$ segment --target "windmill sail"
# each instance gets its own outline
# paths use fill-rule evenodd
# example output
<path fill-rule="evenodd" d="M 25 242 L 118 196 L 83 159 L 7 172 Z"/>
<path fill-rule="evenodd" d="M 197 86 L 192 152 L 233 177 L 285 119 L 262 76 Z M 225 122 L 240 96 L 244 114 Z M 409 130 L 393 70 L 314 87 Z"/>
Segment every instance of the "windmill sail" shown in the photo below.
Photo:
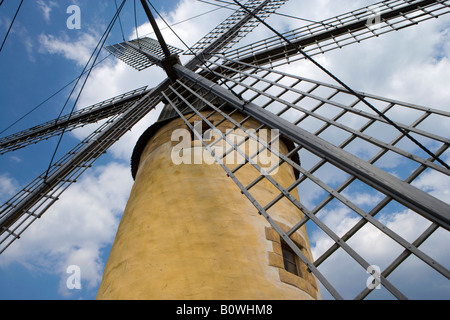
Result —
<path fill-rule="evenodd" d="M 30 225 L 42 216 L 59 197 L 84 172 L 117 141 L 160 102 L 157 89 L 154 89 L 133 103 L 125 112 L 117 114 L 109 119 L 90 135 L 76 146 L 52 166 L 49 171 L 42 174 L 0 207 L 0 253 L 4 252 Z"/>
<path fill-rule="evenodd" d="M 437 17 L 450 13 L 450 1 L 390 0 L 381 2 L 318 22 L 283 33 L 287 39 L 311 56 L 324 53 L 388 33 L 410 27 Z M 278 37 L 274 36 L 223 53 L 227 58 L 245 63 L 250 63 L 254 65 L 263 65 L 269 63 L 277 65 L 295 61 L 304 57 Z"/>
<path fill-rule="evenodd" d="M 218 53 L 231 47 L 244 37 L 260 24 L 260 22 L 251 16 L 243 9 L 238 9 L 229 17 L 199 41 L 186 52 L 186 54 L 201 54 Z M 270 16 L 270 15 L 288 1 L 286 0 L 250 0 L 245 3 L 246 8 L 253 11 L 252 12 L 263 20 Z"/>
<path fill-rule="evenodd" d="M 117 96 L 88 107 L 79 110 L 70 115 L 66 115 L 31 128 L 0 139 L 0 155 L 23 148 L 27 146 L 50 138 L 59 134 L 63 131 L 67 132 L 88 124 L 97 122 L 124 112 L 138 99 L 142 98 L 143 94 L 148 93 L 146 86 Z"/>

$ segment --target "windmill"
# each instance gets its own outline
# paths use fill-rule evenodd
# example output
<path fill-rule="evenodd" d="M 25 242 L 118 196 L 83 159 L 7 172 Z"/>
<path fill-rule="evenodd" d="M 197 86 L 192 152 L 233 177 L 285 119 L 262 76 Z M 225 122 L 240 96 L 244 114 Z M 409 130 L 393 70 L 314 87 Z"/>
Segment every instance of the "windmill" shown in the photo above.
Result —
<path fill-rule="evenodd" d="M 373 11 L 367 7 L 338 16 L 235 49 L 230 48 L 285 2 L 253 0 L 248 2 L 187 52 L 194 57 L 184 66 L 179 63 L 176 49 L 166 45 L 155 25 L 158 41 L 147 39 L 125 42 L 108 48 L 112 54 L 140 71 L 155 64 L 167 71 L 168 79 L 153 89 L 141 88 L 92 106 L 57 121 L 52 121 L 0 140 L 1 153 L 10 152 L 88 123 L 108 118 L 105 123 L 50 168 L 2 206 L 0 220 L 2 253 L 36 220 L 40 218 L 67 188 L 113 144 L 144 116 L 162 102 L 166 104 L 159 121 L 177 117 L 189 128 L 222 168 L 224 173 L 291 249 L 326 291 L 336 298 L 342 297 L 319 269 L 341 251 L 373 276 L 376 285 L 361 284 L 361 292 L 356 298 L 364 298 L 380 284 L 397 298 L 402 299 L 406 296 L 388 280 L 389 276 L 412 255 L 449 280 L 449 270 L 420 249 L 420 245 L 434 233 L 449 230 L 449 205 L 412 185 L 415 180 L 427 173 L 434 172 L 448 176 L 450 172 L 447 164 L 441 160 L 449 145 L 449 138 L 420 127 L 429 119 L 445 121 L 450 113 L 355 91 L 343 84 L 333 85 L 282 72 L 274 68 L 299 59 L 311 58 L 315 55 L 414 25 L 449 12 L 449 1 L 383 1 L 377 4 L 378 27 L 374 28 L 367 22 L 375 17 Z M 291 146 L 288 153 L 279 155 L 279 162 L 272 168 L 263 168 L 251 160 L 266 150 L 274 152 L 270 143 L 258 140 L 262 144 L 254 154 L 247 154 L 221 133 L 215 142 L 224 141 L 260 174 L 252 181 L 243 184 L 238 173 L 243 164 L 231 169 L 223 162 L 224 155 L 216 154 L 210 141 L 204 138 L 189 118 L 194 113 L 206 127 L 220 134 L 219 124 L 224 121 L 231 122 L 236 128 L 248 133 L 246 140 L 258 137 L 244 126 L 245 121 L 253 120 L 262 125 L 256 132 L 265 128 L 277 129 L 281 138 Z M 352 238 L 364 231 L 367 224 L 375 228 L 403 250 L 382 270 L 377 271 L 356 249 Z M 410 242 L 376 218 L 388 206 L 397 206 L 421 216 L 428 221 L 427 230 Z M 312 224 L 332 239 L 332 245 L 319 257 L 312 261 L 290 237 L 307 223 Z M 331 214 L 340 205 L 349 210 L 360 220 L 340 235 L 321 217 L 321 213 Z M 303 213 L 304 217 L 285 230 L 271 217 L 270 208 L 282 200 Z M 380 160 L 392 154 L 416 165 L 401 180 L 376 165 Z M 370 209 L 357 204 L 345 190 L 364 187 L 383 196 Z M 269 173 L 286 162 L 296 171 L 296 180 L 290 185 L 284 185 Z M 263 182 L 270 183 L 278 192 L 268 203 L 260 203 L 253 194 L 256 184 Z M 301 190 L 315 185 L 323 195 L 312 207 L 301 202 Z M 366 143 L 376 151 L 367 160 L 351 152 L 351 145 L 357 142 Z M 391 114 L 402 110 L 415 110 L 417 117 L 405 123 L 391 120 Z M 345 178 L 338 183 L 326 181 L 320 171 L 326 170 L 340 171 Z M 386 127 L 395 128 L 397 134 L 386 140 L 376 133 Z M 212 121 L 201 111 L 206 108 L 223 119 Z M 247 118 L 237 122 L 232 115 L 238 112 Z M 146 1 L 142 2 L 150 20 L 154 22 Z M 300 201 L 291 194 L 297 187 L 300 191 Z M 407 142 L 420 148 L 403 147 Z M 357 120 L 352 126 L 345 119 Z M 312 119 L 318 123 L 315 127 L 310 124 Z M 305 159 L 315 160 L 305 165 Z"/>

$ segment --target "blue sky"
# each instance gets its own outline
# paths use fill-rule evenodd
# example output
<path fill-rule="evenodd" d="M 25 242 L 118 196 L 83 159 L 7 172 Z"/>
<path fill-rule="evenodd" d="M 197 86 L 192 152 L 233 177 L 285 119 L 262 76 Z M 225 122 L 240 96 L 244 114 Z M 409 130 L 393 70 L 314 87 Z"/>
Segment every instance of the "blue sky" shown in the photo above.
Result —
<path fill-rule="evenodd" d="M 145 118 L 104 156 L 74 185 L 63 195 L 58 203 L 0 258 L 0 299 L 95 299 L 102 271 L 107 259 L 122 212 L 132 185 L 129 163 L 132 149 L 139 136 L 158 117 L 156 111 Z M 0 132 L 78 76 L 101 35 L 115 12 L 114 1 L 73 0 L 69 1 L 39 0 L 35 1 L 25 0 L 14 26 L 0 55 L 1 84 L 0 91 Z M 419 26 L 327 54 L 321 61 L 355 89 L 436 108 L 450 108 L 450 94 L 447 87 L 450 82 L 449 42 L 450 38 L 450 17 L 446 16 Z M 95 68 L 77 107 L 81 108 L 144 85 L 154 86 L 164 78 L 163 72 L 154 67 L 138 72 L 111 57 Z M 3 203 L 47 168 L 57 141 L 55 138 L 0 157 L 0 199 Z M 325 1 L 306 1 L 292 0 L 278 11 L 317 20 L 323 19 L 370 4 L 375 1 Z M 177 33 L 189 44 L 193 44 L 230 14 L 228 10 L 222 9 L 174 27 Z M 9 135 L 57 117 L 70 91 L 69 87 L 0 136 Z M 194 0 L 172 1 L 152 1 L 170 23 L 175 23 L 215 8 Z M 0 9 L 0 40 L 3 38 L 20 0 L 5 0 Z M 82 269 L 82 290 L 68 290 L 64 284 L 67 278 L 66 269 L 68 265 L 80 265 Z M 133 40 L 135 27 L 133 1 L 129 0 L 121 16 L 125 37 Z M 65 135 L 57 159 L 61 156 L 96 126 L 89 126 Z M 81 8 L 81 30 L 69 30 L 65 24 L 68 18 L 67 7 L 74 4 Z M 137 22 L 140 37 L 151 32 L 138 0 Z M 301 65 L 298 70 L 305 76 L 324 81 L 329 80 L 309 65 Z M 272 22 L 281 30 L 293 29 L 300 22 L 277 19 Z M 105 45 L 121 42 L 123 37 L 117 23 Z M 165 29 L 163 33 L 169 43 L 186 50 L 174 35 Z M 325 241 L 318 233 L 310 236 L 318 252 Z M 385 219 L 391 224 L 408 219 L 407 214 Z M 441 288 L 430 295 L 450 298 L 450 292 Z M 256 36 L 265 37 L 272 35 L 266 30 L 257 29 Z M 430 297 L 428 293 L 414 293 L 414 297 Z M 448 190 L 450 186 L 447 180 L 442 186 Z M 447 255 L 444 260 L 450 262 Z"/>

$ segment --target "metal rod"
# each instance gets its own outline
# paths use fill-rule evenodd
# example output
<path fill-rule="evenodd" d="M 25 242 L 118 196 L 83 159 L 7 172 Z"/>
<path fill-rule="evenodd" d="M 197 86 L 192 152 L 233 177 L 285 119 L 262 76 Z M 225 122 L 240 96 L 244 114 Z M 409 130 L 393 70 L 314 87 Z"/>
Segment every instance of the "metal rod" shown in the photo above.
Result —
<path fill-rule="evenodd" d="M 148 18 L 151 24 L 157 38 L 160 44 L 166 58 L 169 58 L 171 55 L 170 50 L 169 50 L 167 45 L 155 20 L 147 3 L 146 0 L 141 0 L 141 3 Z"/>

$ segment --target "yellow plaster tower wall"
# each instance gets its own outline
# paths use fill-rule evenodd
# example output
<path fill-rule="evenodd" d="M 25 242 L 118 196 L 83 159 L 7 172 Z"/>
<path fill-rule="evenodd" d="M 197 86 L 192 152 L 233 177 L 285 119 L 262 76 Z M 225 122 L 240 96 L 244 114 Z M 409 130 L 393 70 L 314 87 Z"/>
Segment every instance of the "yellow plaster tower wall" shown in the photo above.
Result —
<path fill-rule="evenodd" d="M 266 300 L 283 299 L 320 299 L 316 280 L 304 267 L 299 277 L 288 272 L 283 267 L 280 237 L 241 192 L 219 164 L 187 164 L 175 165 L 171 160 L 171 153 L 176 142 L 171 141 L 173 130 L 187 127 L 181 119 L 176 119 L 159 128 L 150 138 L 141 154 L 134 185 L 106 266 L 97 299 L 149 299 L 153 300 L 204 299 L 238 299 Z M 302 213 L 284 198 L 268 211 L 274 220 L 286 230 L 302 218 Z M 280 193 L 265 179 L 250 191 L 263 206 Z M 274 176 L 285 188 L 295 181 L 294 169 L 285 162 Z M 306 230 L 304 226 L 291 237 L 307 256 L 311 256 Z M 258 172 L 247 163 L 236 175 L 245 186 L 258 176 Z M 229 122 L 222 122 L 218 128 L 224 131 L 234 126 Z M 257 128 L 259 123 L 245 122 L 245 128 Z M 286 153 L 287 147 L 281 143 L 280 152 Z M 235 120 L 242 121 L 243 115 L 234 115 Z M 222 119 L 208 118 L 214 123 Z M 192 145 L 199 147 L 198 141 Z"/>

